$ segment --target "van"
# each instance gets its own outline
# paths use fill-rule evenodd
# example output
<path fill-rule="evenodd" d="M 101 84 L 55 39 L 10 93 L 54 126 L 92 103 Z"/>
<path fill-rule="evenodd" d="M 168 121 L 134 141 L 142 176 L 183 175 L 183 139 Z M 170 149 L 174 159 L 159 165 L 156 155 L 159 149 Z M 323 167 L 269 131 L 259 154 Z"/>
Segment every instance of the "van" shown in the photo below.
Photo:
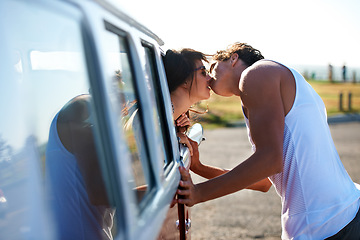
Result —
<path fill-rule="evenodd" d="M 75 0 L 1 0 L 0 5 L 0 113 L 0 187 L 4 201 L 0 221 L 0 239 L 127 239 L 190 239 L 190 213 L 183 205 L 170 207 L 180 180 L 179 165 L 189 168 L 191 158 L 187 148 L 179 145 L 173 123 L 171 103 L 162 60 L 162 39 L 130 17 L 112 2 L 96 0 L 91 1 Z M 199 142 L 202 137 L 202 127 L 196 124 L 189 133 Z"/>

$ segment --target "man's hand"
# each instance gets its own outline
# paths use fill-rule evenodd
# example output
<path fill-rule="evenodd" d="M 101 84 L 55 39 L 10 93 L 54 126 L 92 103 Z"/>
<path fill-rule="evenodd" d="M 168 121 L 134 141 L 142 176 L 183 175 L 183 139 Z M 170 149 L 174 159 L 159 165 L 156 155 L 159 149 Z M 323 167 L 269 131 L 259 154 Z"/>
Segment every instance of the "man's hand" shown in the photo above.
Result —
<path fill-rule="evenodd" d="M 179 184 L 179 188 L 177 191 L 178 196 L 177 203 L 181 204 L 185 204 L 186 206 L 190 207 L 196 204 L 197 203 L 196 198 L 197 195 L 196 188 L 192 181 L 189 171 L 187 170 L 183 167 L 179 167 L 179 169 L 181 176 L 181 180 Z"/>

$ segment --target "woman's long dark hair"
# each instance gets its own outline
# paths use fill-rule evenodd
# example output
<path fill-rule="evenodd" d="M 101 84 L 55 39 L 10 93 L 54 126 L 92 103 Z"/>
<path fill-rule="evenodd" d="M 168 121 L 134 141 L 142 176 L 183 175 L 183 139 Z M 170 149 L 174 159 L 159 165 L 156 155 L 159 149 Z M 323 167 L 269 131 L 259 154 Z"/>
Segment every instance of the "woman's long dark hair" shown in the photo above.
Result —
<path fill-rule="evenodd" d="M 189 48 L 184 48 L 179 51 L 173 50 L 168 50 L 165 55 L 163 59 L 167 80 L 170 93 L 171 93 L 188 80 L 190 80 L 190 87 L 192 84 L 192 80 L 194 76 L 196 67 L 196 61 L 201 60 L 208 62 L 206 58 L 205 54 L 202 53 Z"/>
<path fill-rule="evenodd" d="M 185 48 L 178 51 L 176 50 L 168 50 L 163 58 L 163 61 L 165 69 L 167 80 L 168 85 L 170 93 L 176 90 L 179 86 L 183 84 L 187 81 L 192 81 L 188 84 L 190 84 L 190 89 L 191 89 L 195 73 L 196 65 L 197 60 L 208 62 L 206 55 L 202 53 L 189 48 Z M 177 132 L 183 132 L 187 131 L 188 127 L 176 127 Z M 191 117 L 188 110 L 186 114 L 189 119 Z"/>

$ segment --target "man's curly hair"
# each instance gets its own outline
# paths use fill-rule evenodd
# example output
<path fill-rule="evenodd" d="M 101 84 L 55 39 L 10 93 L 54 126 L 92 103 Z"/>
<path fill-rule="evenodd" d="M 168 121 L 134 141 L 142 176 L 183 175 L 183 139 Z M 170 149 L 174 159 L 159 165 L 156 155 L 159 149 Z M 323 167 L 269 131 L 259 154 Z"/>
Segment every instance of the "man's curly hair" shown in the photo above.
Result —
<path fill-rule="evenodd" d="M 245 43 L 241 43 L 237 42 L 227 47 L 229 48 L 225 50 L 216 51 L 218 52 L 212 56 L 213 60 L 220 61 L 226 61 L 231 58 L 231 56 L 235 53 L 237 53 L 239 57 L 243 62 L 249 66 L 250 66 L 254 63 L 259 60 L 264 59 L 264 57 L 261 53 L 260 51 Z"/>

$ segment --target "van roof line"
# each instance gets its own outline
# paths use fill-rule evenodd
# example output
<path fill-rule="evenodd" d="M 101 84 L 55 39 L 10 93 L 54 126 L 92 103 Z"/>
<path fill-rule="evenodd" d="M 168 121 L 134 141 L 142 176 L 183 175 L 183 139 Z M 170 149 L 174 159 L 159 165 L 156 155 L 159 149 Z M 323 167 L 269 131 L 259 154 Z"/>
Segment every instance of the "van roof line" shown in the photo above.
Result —
<path fill-rule="evenodd" d="M 154 39 L 155 39 L 160 46 L 163 46 L 164 44 L 163 40 L 150 30 L 146 27 L 128 15 L 122 11 L 116 6 L 112 4 L 105 0 L 93 0 L 96 2 L 107 10 L 111 12 L 115 15 L 121 19 L 125 21 L 130 25 L 136 28 L 145 34 Z"/>

